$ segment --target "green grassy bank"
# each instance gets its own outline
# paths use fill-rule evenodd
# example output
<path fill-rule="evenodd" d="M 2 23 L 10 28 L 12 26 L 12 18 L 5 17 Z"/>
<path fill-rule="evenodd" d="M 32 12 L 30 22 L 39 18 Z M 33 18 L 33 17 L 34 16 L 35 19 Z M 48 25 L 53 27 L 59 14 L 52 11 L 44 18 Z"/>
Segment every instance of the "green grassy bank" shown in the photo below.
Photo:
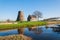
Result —
<path fill-rule="evenodd" d="M 42 21 L 37 21 L 31 22 L 33 21 L 29 22 L 25 21 L 23 22 L 19 22 L 16 24 L 4 24 L 0 25 L 0 30 L 9 29 L 13 29 L 22 28 L 29 27 L 38 26 L 42 26 L 46 24 L 46 22 Z"/>

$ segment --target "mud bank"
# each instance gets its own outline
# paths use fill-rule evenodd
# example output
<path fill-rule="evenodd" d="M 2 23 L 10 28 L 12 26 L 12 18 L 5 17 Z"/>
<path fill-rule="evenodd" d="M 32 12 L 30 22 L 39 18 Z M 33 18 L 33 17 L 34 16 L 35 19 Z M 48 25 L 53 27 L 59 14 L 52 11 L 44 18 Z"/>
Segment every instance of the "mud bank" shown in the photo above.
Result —
<path fill-rule="evenodd" d="M 21 34 L 17 34 L 19 35 L 14 35 L 4 36 L 0 36 L 0 40 L 32 40 L 32 38 L 30 37 L 25 36 Z"/>

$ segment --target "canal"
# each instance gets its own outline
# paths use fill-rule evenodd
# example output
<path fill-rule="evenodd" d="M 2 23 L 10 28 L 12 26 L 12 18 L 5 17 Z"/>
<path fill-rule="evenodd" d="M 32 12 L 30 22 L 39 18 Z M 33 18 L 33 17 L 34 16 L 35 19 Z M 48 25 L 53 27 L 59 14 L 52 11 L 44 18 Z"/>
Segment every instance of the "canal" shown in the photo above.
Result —
<path fill-rule="evenodd" d="M 53 26 L 51 27 L 41 26 L 30 28 L 24 28 L 24 35 L 30 37 L 34 40 L 60 40 L 60 26 L 57 25 L 57 27 Z M 14 35 L 18 34 L 18 32 L 16 28 L 15 30 L 3 31 L 0 32 L 0 36 L 3 36 Z"/>

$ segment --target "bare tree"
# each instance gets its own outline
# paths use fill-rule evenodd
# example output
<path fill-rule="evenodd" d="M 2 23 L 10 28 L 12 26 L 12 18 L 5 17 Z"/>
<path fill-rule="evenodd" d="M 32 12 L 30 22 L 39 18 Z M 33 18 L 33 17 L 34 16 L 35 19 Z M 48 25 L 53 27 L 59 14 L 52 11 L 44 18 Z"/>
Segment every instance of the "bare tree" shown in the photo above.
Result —
<path fill-rule="evenodd" d="M 7 22 L 10 22 L 12 20 L 8 19 L 7 18 Z"/>
<path fill-rule="evenodd" d="M 42 18 L 42 13 L 38 11 L 36 11 L 32 14 L 35 15 L 37 18 L 39 22 L 39 18 Z"/>

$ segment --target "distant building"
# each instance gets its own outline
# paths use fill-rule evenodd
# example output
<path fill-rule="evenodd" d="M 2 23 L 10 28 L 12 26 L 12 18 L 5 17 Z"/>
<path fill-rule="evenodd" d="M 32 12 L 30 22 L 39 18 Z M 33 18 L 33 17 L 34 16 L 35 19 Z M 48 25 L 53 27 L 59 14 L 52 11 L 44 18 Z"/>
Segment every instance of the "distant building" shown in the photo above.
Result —
<path fill-rule="evenodd" d="M 44 21 L 53 21 L 60 20 L 60 17 L 56 17 L 52 18 L 44 19 Z"/>
<path fill-rule="evenodd" d="M 27 19 L 27 21 L 37 21 L 37 19 L 35 15 L 29 15 Z"/>
<path fill-rule="evenodd" d="M 24 13 L 22 11 L 18 11 L 18 12 L 17 20 L 15 21 L 24 21 Z"/>
<path fill-rule="evenodd" d="M 5 20 L 7 21 L 2 21 L 1 20 L 0 25 L 7 24 L 17 24 L 18 22 L 10 20 L 10 19 Z"/>
<path fill-rule="evenodd" d="M 0 22 L 0 25 L 7 24 L 17 24 L 17 22 L 13 21 L 3 21 L 5 22 Z"/>

